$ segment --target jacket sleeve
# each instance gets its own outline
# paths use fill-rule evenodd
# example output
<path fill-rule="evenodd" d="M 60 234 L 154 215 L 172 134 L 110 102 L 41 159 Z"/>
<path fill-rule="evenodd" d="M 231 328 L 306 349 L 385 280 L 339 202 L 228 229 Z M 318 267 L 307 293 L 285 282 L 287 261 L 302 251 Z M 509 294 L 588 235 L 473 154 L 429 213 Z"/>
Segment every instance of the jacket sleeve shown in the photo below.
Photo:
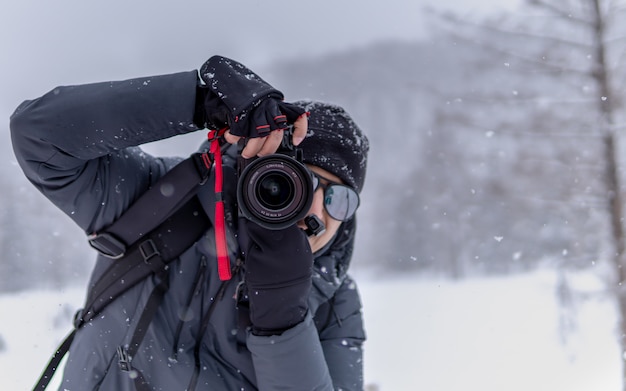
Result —
<path fill-rule="evenodd" d="M 48 198 L 89 234 L 111 223 L 155 180 L 174 162 L 163 159 L 157 159 L 142 152 L 138 145 L 199 129 L 193 123 L 197 77 L 196 70 L 168 75 L 56 88 L 37 99 L 26 101 L 17 108 L 10 120 L 11 137 L 16 157 L 27 178 Z"/>
<path fill-rule="evenodd" d="M 311 314 L 302 322 L 278 336 L 257 336 L 249 333 L 247 342 L 247 346 L 251 353 L 259 390 L 297 390 L 326 391 L 333 390 L 332 382 L 324 356 L 322 347 Z"/>
<path fill-rule="evenodd" d="M 326 314 L 318 320 L 319 337 L 335 390 L 362 390 L 364 386 L 363 371 L 363 344 L 366 338 L 361 310 L 362 306 L 356 283 L 348 275 L 332 299 L 317 311 Z"/>

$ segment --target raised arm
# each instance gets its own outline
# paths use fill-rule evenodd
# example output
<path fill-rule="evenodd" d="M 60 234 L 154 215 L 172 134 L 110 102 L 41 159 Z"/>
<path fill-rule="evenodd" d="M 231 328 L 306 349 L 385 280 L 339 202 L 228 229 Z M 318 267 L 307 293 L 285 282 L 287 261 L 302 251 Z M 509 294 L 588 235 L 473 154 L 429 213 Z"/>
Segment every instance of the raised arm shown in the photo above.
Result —
<path fill-rule="evenodd" d="M 111 222 L 166 169 L 164 161 L 145 154 L 135 146 L 199 129 L 193 122 L 198 77 L 195 70 L 176 74 L 73 86 L 58 87 L 39 98 L 22 103 L 11 117 L 10 126 L 14 150 L 19 163 L 28 179 L 46 196 L 87 232 L 91 232 Z"/>

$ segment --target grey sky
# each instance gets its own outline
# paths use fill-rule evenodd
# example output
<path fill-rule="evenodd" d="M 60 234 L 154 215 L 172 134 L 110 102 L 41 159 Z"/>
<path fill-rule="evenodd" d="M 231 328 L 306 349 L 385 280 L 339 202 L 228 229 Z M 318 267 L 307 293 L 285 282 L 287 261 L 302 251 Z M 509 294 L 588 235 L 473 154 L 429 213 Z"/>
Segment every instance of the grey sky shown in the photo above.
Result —
<path fill-rule="evenodd" d="M 427 34 L 422 14 L 423 7 L 428 3 L 462 12 L 486 12 L 514 6 L 519 0 L 500 1 L 496 0 L 318 0 L 307 2 L 288 0 L 187 0 L 176 2 L 168 0 L 111 0 L 107 1 L 71 0 L 22 0 L 4 5 L 0 25 L 0 45 L 3 53 L 0 57 L 1 81 L 0 105 L 3 111 L 13 109 L 21 100 L 39 95 L 56 85 L 115 79 L 192 69 L 197 67 L 213 53 L 232 57 L 251 66 L 267 63 L 281 57 L 306 56 L 356 46 L 387 38 L 417 39 Z"/>

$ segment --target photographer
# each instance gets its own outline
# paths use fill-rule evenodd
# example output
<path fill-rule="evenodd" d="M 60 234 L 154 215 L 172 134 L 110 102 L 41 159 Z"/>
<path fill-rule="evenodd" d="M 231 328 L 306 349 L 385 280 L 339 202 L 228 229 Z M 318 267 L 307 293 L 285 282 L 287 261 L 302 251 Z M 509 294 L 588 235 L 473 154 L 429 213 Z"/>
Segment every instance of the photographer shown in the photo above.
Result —
<path fill-rule="evenodd" d="M 347 273 L 353 249 L 356 224 L 354 214 L 365 177 L 368 140 L 342 108 L 319 102 L 284 103 L 282 94 L 241 63 L 215 55 L 200 70 L 121 81 L 59 87 L 37 99 L 22 103 L 11 117 L 10 125 L 15 155 L 29 181 L 89 235 L 91 245 L 99 251 L 87 294 L 86 307 L 78 314 L 60 389 L 75 390 L 333 390 L 362 390 L 362 344 L 365 339 L 358 291 Z M 238 191 L 241 162 L 272 154 L 285 148 L 285 138 L 293 144 L 306 168 L 303 192 L 310 192 L 310 203 L 296 221 L 274 227 L 241 213 Z M 212 132 L 193 159 L 154 157 L 140 150 L 139 145 L 207 128 Z M 183 192 L 187 161 L 200 178 L 197 186 Z M 125 276 L 147 268 L 147 276 L 132 285 Z M 119 286 L 119 295 L 97 294 Z M 162 217 L 152 226 L 147 225 L 157 216 Z M 167 226 L 181 220 L 183 225 Z M 136 236 L 137 243 L 125 238 Z"/>

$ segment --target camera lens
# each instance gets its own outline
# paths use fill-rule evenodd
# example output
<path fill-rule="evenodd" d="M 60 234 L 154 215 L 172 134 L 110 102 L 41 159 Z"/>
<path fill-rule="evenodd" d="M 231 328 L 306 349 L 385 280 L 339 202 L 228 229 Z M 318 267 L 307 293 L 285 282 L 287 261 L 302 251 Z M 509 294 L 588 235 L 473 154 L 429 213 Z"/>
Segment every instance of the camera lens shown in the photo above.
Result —
<path fill-rule="evenodd" d="M 274 154 L 259 158 L 247 164 L 239 176 L 237 190 L 237 199 L 240 212 L 244 217 L 268 229 L 281 229 L 291 225 L 304 218 L 308 212 L 312 203 L 313 195 L 313 183 L 310 173 L 300 162 L 289 156 L 281 154 Z"/>
<path fill-rule="evenodd" d="M 279 210 L 283 209 L 290 203 L 293 198 L 293 183 L 287 175 L 283 172 L 272 172 L 259 179 L 259 185 L 257 189 L 259 202 L 265 207 L 270 209 Z"/>

